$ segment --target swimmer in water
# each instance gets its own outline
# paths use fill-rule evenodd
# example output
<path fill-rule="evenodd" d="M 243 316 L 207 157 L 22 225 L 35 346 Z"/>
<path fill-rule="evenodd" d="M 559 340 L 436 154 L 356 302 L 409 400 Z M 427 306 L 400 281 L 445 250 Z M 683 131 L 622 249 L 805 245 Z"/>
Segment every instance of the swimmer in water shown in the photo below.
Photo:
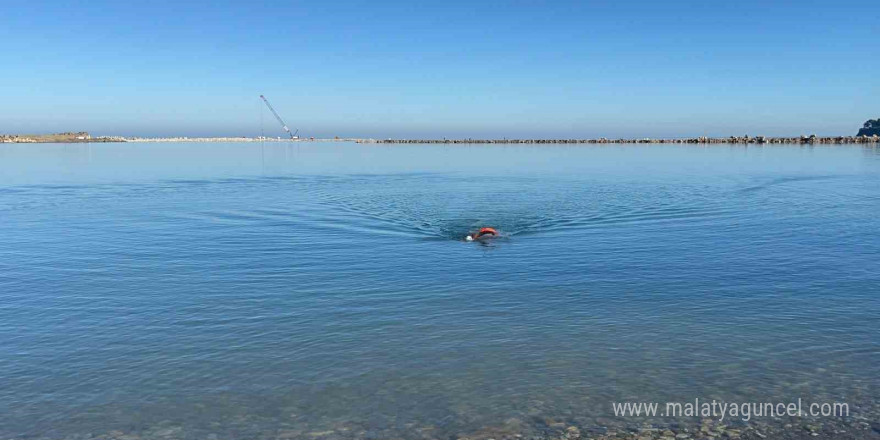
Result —
<path fill-rule="evenodd" d="M 498 236 L 498 232 L 494 228 L 488 227 L 483 227 L 477 232 L 466 236 L 466 241 L 471 241 L 484 239 L 489 238 L 494 238 Z"/>

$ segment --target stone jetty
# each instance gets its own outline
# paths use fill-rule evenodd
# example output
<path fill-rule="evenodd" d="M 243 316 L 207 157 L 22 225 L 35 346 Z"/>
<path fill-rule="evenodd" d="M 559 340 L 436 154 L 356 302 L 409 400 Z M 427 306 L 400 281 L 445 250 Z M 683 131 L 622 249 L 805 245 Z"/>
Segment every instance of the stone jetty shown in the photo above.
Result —
<path fill-rule="evenodd" d="M 880 139 L 877 135 L 869 136 L 838 136 L 830 137 L 826 136 L 770 137 L 761 136 L 751 137 L 747 135 L 739 137 L 734 136 L 719 138 L 704 137 L 688 138 L 662 139 L 643 138 L 637 139 L 609 139 L 605 138 L 591 139 L 444 139 L 440 140 L 428 139 L 387 139 L 383 140 L 363 139 L 357 140 L 358 143 L 413 144 L 854 144 L 865 144 L 880 143 Z"/>
<path fill-rule="evenodd" d="M 327 138 L 323 139 L 309 138 L 292 139 L 276 137 L 176 137 L 154 138 L 107 136 L 94 137 L 84 133 L 63 133 L 52 135 L 0 135 L 0 143 L 47 143 L 132 142 L 148 143 L 171 142 L 179 143 L 184 142 L 196 143 L 209 142 L 229 143 L 246 142 L 353 142 L 365 144 L 545 144 L 876 144 L 880 143 L 880 135 L 866 136 L 800 136 L 796 137 L 734 136 L 719 138 L 704 137 L 688 138 L 658 139 L 649 138 L 617 139 L 600 138 L 594 139 L 421 139 L 383 139 L 343 138 Z"/>

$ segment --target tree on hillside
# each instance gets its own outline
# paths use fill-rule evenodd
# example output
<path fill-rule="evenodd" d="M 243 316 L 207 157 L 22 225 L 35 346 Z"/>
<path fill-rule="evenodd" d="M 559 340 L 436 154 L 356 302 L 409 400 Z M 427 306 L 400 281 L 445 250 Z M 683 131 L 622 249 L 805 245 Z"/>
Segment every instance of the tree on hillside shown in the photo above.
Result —
<path fill-rule="evenodd" d="M 858 135 L 859 136 L 863 135 L 868 136 L 876 135 L 880 136 L 880 118 L 876 119 L 870 119 L 864 123 L 863 128 L 859 130 Z"/>

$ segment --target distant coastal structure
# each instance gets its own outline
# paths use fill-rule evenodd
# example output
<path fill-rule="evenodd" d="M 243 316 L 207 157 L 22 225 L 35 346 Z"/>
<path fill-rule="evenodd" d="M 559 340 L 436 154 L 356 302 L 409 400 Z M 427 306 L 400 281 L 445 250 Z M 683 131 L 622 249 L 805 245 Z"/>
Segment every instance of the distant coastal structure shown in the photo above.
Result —
<path fill-rule="evenodd" d="M 116 138 L 106 137 L 100 137 L 94 138 L 87 132 L 63 132 L 65 133 L 47 134 L 8 134 L 6 135 L 0 134 L 0 143 L 79 143 L 102 142 L 113 142 L 120 141 Z"/>
<path fill-rule="evenodd" d="M 593 139 L 454 139 L 391 139 L 377 140 L 371 139 L 357 140 L 358 143 L 409 144 L 875 144 L 880 142 L 880 135 L 866 136 L 818 136 L 814 134 L 809 136 L 804 135 L 797 137 L 733 136 L 722 138 L 705 137 L 662 139 L 649 138 L 609 139 L 605 138 Z"/>
<path fill-rule="evenodd" d="M 789 137 L 744 136 L 677 138 L 627 138 L 611 139 L 605 138 L 583 139 L 555 139 L 551 138 L 537 139 L 475 139 L 471 138 L 459 139 L 380 139 L 346 138 L 335 137 L 331 139 L 302 138 L 262 137 L 174 137 L 152 138 L 112 136 L 93 137 L 88 132 L 72 132 L 37 135 L 9 134 L 0 134 L 0 143 L 84 143 L 129 142 L 151 143 L 160 142 L 277 142 L 281 143 L 294 142 L 355 142 L 361 144 L 544 144 L 760 144 L 764 145 L 779 144 L 880 144 L 880 119 L 868 120 L 857 136 L 818 136 L 814 134 Z"/>
<path fill-rule="evenodd" d="M 870 119 L 864 123 L 863 128 L 860 129 L 857 136 L 880 136 L 880 118 L 876 119 Z"/>

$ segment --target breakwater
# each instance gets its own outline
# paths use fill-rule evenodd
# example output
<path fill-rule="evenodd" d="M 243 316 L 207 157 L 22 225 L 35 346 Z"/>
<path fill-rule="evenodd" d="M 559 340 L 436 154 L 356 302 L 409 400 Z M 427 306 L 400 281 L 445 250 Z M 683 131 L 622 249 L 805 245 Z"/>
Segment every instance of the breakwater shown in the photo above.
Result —
<path fill-rule="evenodd" d="M 880 136 L 834 136 L 764 137 L 734 136 L 723 138 L 700 137 L 692 138 L 659 139 L 647 138 L 628 138 L 610 139 L 606 138 L 588 139 L 411 139 L 324 138 L 302 138 L 296 139 L 264 137 L 173 137 L 153 138 L 110 136 L 93 137 L 86 134 L 69 135 L 0 135 L 0 143 L 64 143 L 115 142 L 160 143 L 168 142 L 181 143 L 199 143 L 216 142 L 220 143 L 243 142 L 274 142 L 281 143 L 304 142 L 353 142 L 365 144 L 375 143 L 384 144 L 875 144 L 880 143 Z"/>
<path fill-rule="evenodd" d="M 357 140 L 358 143 L 413 144 L 625 144 L 735 144 L 867 144 L 880 142 L 880 136 L 845 136 L 823 137 L 812 135 L 810 136 L 786 137 L 745 136 L 739 137 L 734 136 L 718 138 L 705 137 L 687 138 L 663 139 L 642 138 L 638 139 L 609 139 L 605 138 L 591 139 L 444 139 L 440 140 L 432 139 L 387 139 L 383 140 L 363 139 Z"/>

